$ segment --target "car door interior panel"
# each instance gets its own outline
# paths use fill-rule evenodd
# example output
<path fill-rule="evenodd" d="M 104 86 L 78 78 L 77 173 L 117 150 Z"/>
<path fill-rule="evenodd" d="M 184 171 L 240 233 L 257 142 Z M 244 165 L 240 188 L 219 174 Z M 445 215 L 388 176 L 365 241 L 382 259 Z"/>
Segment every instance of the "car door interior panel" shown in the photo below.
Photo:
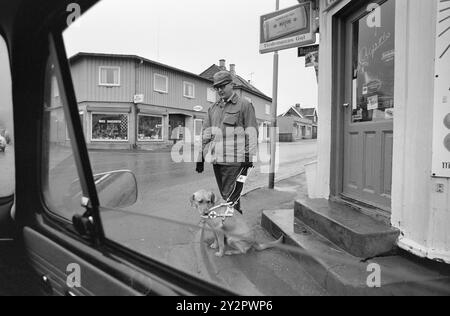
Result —
<path fill-rule="evenodd" d="M 92 296 L 96 295 L 107 296 L 135 296 L 141 294 L 133 290 L 128 286 L 123 284 L 98 268 L 88 263 L 49 239 L 29 228 L 25 228 L 23 233 L 25 245 L 31 264 L 39 276 L 43 291 L 48 295 L 73 296 Z"/>

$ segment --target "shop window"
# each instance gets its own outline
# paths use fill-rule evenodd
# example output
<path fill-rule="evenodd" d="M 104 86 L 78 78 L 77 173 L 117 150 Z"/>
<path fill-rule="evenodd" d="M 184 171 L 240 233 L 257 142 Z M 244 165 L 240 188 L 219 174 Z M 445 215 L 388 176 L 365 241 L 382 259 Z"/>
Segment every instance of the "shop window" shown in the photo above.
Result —
<path fill-rule="evenodd" d="M 138 141 L 163 141 L 163 118 L 161 117 L 145 115 L 138 115 Z"/>
<path fill-rule="evenodd" d="M 128 114 L 98 114 L 92 113 L 92 141 L 128 141 Z"/>
<path fill-rule="evenodd" d="M 120 86 L 120 68 L 118 67 L 106 67 L 102 66 L 101 68 L 100 66 L 100 85 L 107 86 Z"/>
<path fill-rule="evenodd" d="M 154 90 L 161 93 L 168 93 L 168 78 L 169 77 L 158 74 L 155 74 L 154 77 Z"/>
<path fill-rule="evenodd" d="M 212 88 L 208 88 L 207 91 L 207 101 L 212 103 L 216 103 L 217 101 L 217 96 L 216 91 Z"/>
<path fill-rule="evenodd" d="M 392 120 L 394 113 L 394 92 L 395 58 L 395 1 L 387 1 L 380 6 L 381 14 L 383 20 L 380 28 L 369 26 L 365 17 L 355 22 L 353 29 L 353 102 L 352 123 Z"/>
<path fill-rule="evenodd" d="M 184 82 L 183 85 L 184 97 L 191 98 L 195 98 L 195 85 L 192 83 L 188 82 Z"/>

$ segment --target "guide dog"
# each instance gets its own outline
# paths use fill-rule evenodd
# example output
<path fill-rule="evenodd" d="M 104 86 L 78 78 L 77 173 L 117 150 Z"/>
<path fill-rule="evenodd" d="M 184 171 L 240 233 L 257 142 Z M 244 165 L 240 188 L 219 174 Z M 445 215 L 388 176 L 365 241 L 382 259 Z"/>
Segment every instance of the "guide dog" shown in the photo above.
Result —
<path fill-rule="evenodd" d="M 271 248 L 275 247 L 283 242 L 283 236 L 277 241 L 265 244 L 261 244 L 255 241 L 255 234 L 246 223 L 241 214 L 236 213 L 229 217 L 221 217 L 220 215 L 226 214 L 227 206 L 220 207 L 214 210 L 219 216 L 210 216 L 211 211 L 216 205 L 216 198 L 214 193 L 204 190 L 200 190 L 192 195 L 190 199 L 191 206 L 196 209 L 205 222 L 214 232 L 214 241 L 209 247 L 219 251 L 214 254 L 218 257 L 246 254 L 252 248 L 258 251 L 262 251 Z M 226 246 L 229 246 L 230 250 L 225 250 Z"/>

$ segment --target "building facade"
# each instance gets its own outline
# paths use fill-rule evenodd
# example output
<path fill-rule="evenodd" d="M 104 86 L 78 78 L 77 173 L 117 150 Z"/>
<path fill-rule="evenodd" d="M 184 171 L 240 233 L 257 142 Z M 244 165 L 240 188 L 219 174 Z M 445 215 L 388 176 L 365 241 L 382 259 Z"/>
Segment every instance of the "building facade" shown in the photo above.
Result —
<path fill-rule="evenodd" d="M 209 108 L 218 100 L 218 96 L 212 85 L 212 79 L 136 56 L 86 53 L 80 53 L 69 59 L 83 129 L 89 149 L 134 149 L 151 150 L 170 147 L 179 140 L 189 143 L 200 141 L 204 122 Z M 52 141 L 61 145 L 70 142 L 55 80 L 52 89 L 53 96 L 52 100 Z M 241 97 L 250 99 L 254 103 L 258 122 L 267 122 L 270 118 L 270 108 L 271 100 L 255 89 L 237 87 L 237 91 Z M 269 133 L 262 130 L 262 139 Z M 237 76 L 239 82 L 244 79 Z"/>
<path fill-rule="evenodd" d="M 73 80 L 87 142 L 89 148 L 108 149 L 128 149 L 132 148 L 151 149 L 168 146 L 177 141 L 183 140 L 189 142 L 201 136 L 201 132 L 206 113 L 210 106 L 216 102 L 217 95 L 210 81 L 191 73 L 152 61 L 136 56 L 79 53 L 71 58 L 70 62 Z"/>
<path fill-rule="evenodd" d="M 434 0 L 385 0 L 381 1 L 343 0 L 319 0 L 320 11 L 319 123 L 320 127 L 317 172 L 314 190 L 317 197 L 351 203 L 364 212 L 380 219 L 384 219 L 401 232 L 397 246 L 422 257 L 450 263 L 450 162 L 450 125 L 448 104 L 450 99 L 450 6 L 448 1 Z"/>
<path fill-rule="evenodd" d="M 279 140 L 282 142 L 290 142 L 299 141 L 305 139 L 317 139 L 317 134 L 318 128 L 317 124 L 318 120 L 317 111 L 315 108 L 301 108 L 300 104 L 295 105 L 297 106 L 292 107 L 287 111 L 278 117 L 277 122 L 277 126 L 279 130 Z"/>

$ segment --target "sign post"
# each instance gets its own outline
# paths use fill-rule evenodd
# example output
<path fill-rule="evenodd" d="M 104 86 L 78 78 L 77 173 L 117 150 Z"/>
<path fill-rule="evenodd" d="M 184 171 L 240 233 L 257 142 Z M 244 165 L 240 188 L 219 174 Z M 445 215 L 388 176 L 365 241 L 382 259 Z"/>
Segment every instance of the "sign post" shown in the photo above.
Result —
<path fill-rule="evenodd" d="M 271 161 L 269 179 L 269 189 L 275 189 L 275 180 L 276 158 L 276 147 L 278 139 L 277 138 L 277 116 L 278 82 L 279 56 L 278 51 L 274 51 L 274 58 L 273 65 L 274 69 L 273 74 L 273 85 L 272 108 L 272 126 L 270 135 L 271 153 Z M 280 10 L 279 9 L 279 0 L 276 0 L 276 11 Z"/>
<path fill-rule="evenodd" d="M 276 0 L 276 11 L 272 13 L 261 16 L 260 31 L 260 54 L 274 52 L 273 69 L 274 67 L 273 80 L 272 113 L 272 123 L 270 136 L 271 152 L 271 161 L 269 175 L 269 189 L 274 189 L 275 185 L 276 155 L 276 147 L 278 140 L 277 117 L 278 87 L 278 77 L 279 55 L 277 51 L 316 43 L 315 30 L 313 26 L 313 11 L 312 2 L 307 2 L 281 10 L 279 8 L 279 0 Z"/>

